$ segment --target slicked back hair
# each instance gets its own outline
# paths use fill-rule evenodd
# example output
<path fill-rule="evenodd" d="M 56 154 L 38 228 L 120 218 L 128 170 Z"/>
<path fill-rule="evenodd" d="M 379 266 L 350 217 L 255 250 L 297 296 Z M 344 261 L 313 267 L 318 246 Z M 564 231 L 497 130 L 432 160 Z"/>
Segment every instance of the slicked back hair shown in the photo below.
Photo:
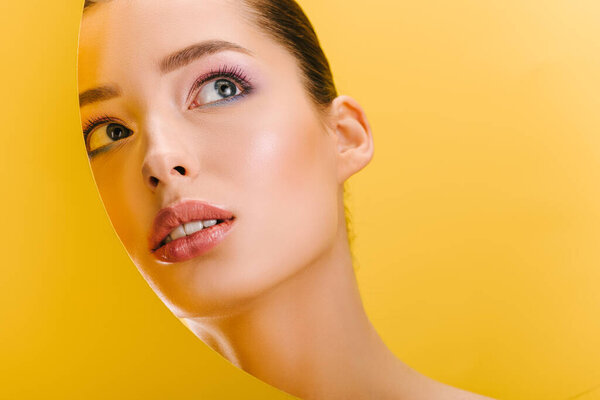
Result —
<path fill-rule="evenodd" d="M 303 75 L 304 86 L 316 105 L 327 106 L 337 97 L 337 93 L 329 63 L 321 47 L 314 28 L 301 8 L 295 0 L 240 0 L 244 5 L 248 13 L 257 25 L 288 50 L 297 60 Z M 96 5 L 109 0 L 85 0 L 84 11 Z"/>
<path fill-rule="evenodd" d="M 329 63 L 322 49 L 314 29 L 308 18 L 298 3 L 294 0 L 239 0 L 243 5 L 252 22 L 284 47 L 295 57 L 302 72 L 302 76 L 305 89 L 320 110 L 324 110 L 337 96 L 337 92 Z M 355 238 L 351 224 L 350 211 L 344 199 L 346 226 L 350 248 Z M 93 6 L 112 0 L 85 0 L 84 7 L 84 12 Z M 345 182 L 343 190 L 344 198 L 348 195 Z M 355 254 L 351 251 L 353 259 Z"/>

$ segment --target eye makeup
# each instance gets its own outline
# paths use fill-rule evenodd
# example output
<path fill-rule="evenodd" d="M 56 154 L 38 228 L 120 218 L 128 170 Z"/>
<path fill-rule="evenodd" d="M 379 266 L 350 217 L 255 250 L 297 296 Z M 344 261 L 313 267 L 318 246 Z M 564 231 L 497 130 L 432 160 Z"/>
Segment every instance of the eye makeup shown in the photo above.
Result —
<path fill-rule="evenodd" d="M 116 123 L 120 125 L 126 126 L 124 122 L 118 118 L 112 117 L 106 114 L 101 114 L 101 115 L 93 117 L 86 121 L 83 127 L 83 133 L 84 141 L 88 155 L 88 158 L 92 158 L 96 155 L 105 152 L 113 147 L 114 143 L 121 142 L 121 140 L 114 141 L 114 142 L 95 149 L 90 151 L 90 134 L 96 129 L 102 126 L 112 123 Z"/>
<path fill-rule="evenodd" d="M 251 80 L 241 67 L 237 66 L 232 66 L 222 65 L 215 69 L 212 69 L 196 78 L 189 90 L 185 102 L 187 110 L 192 110 L 200 108 L 217 106 L 237 100 L 251 93 L 254 89 Z M 218 79 L 229 79 L 237 84 L 242 89 L 240 93 L 224 99 L 204 104 L 194 105 L 196 97 L 204 85 L 211 81 Z M 86 121 L 83 126 L 83 135 L 89 157 L 107 150 L 112 146 L 108 145 L 89 152 L 89 135 L 98 127 L 110 123 L 117 123 L 126 127 L 126 124 L 118 118 L 112 117 L 107 114 L 102 114 L 91 118 Z"/>
<path fill-rule="evenodd" d="M 98 116 L 90 118 L 91 119 L 87 120 L 83 127 L 83 133 L 84 139 L 87 146 L 87 140 L 89 135 L 96 127 L 106 123 L 114 122 L 123 123 L 119 119 L 113 118 L 106 114 L 103 114 Z"/>
<path fill-rule="evenodd" d="M 240 67 L 236 66 L 221 66 L 217 69 L 213 69 L 197 78 L 192 85 L 185 103 L 188 104 L 188 109 L 192 109 L 200 107 L 216 105 L 235 100 L 252 92 L 254 88 L 248 75 L 244 73 Z M 241 93 L 231 97 L 222 100 L 193 107 L 194 100 L 202 86 L 208 82 L 218 78 L 227 78 L 232 80 L 238 84 L 242 89 Z"/>

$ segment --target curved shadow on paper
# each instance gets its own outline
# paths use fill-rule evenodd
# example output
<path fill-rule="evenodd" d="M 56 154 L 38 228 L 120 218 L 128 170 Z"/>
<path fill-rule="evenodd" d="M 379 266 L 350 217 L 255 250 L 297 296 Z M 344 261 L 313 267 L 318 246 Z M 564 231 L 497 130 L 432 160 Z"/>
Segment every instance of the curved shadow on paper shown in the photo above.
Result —
<path fill-rule="evenodd" d="M 377 334 L 365 314 L 354 275 L 344 200 L 344 182 L 367 165 L 373 156 L 372 133 L 363 109 L 353 98 L 337 95 L 327 60 L 306 17 L 293 1 L 183 1 L 160 2 L 111 0 L 85 3 L 80 39 L 78 77 L 85 144 L 96 183 L 115 230 L 141 274 L 170 310 L 209 346 L 241 368 L 271 384 L 302 398 L 348 398 L 368 395 L 373 398 L 419 392 L 435 395 L 465 393 L 423 377 L 396 359 Z"/>

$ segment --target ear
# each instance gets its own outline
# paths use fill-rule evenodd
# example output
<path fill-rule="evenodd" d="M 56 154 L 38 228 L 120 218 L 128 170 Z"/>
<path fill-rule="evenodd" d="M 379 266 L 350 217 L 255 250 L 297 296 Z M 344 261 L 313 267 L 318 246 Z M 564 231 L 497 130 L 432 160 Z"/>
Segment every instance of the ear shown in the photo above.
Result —
<path fill-rule="evenodd" d="M 358 102 L 349 96 L 343 95 L 334 99 L 331 105 L 332 126 L 336 141 L 336 147 L 338 162 L 338 181 L 342 183 L 366 166 L 372 158 L 374 149 L 372 132 L 364 111 Z"/>

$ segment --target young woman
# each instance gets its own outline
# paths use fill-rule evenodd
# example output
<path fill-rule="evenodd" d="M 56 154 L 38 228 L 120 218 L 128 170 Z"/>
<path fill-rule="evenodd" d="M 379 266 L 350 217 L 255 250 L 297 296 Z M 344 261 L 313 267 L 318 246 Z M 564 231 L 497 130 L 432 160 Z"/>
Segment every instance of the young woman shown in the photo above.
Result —
<path fill-rule="evenodd" d="M 328 63 L 309 22 L 294 0 L 113 0 L 86 3 L 80 37 L 79 68 L 80 103 L 85 141 L 96 182 L 115 229 L 140 272 L 166 305 L 203 341 L 240 368 L 289 393 L 306 399 L 478 399 L 482 397 L 430 380 L 402 363 L 388 350 L 365 314 L 355 279 L 346 226 L 343 197 L 345 180 L 368 164 L 373 154 L 372 132 L 362 107 L 352 98 L 337 95 Z"/>

